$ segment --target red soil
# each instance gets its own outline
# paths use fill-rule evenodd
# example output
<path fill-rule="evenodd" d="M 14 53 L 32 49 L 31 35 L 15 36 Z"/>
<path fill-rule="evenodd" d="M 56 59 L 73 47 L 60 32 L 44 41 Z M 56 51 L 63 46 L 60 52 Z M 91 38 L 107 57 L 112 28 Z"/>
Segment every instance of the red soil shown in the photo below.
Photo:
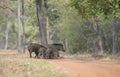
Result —
<path fill-rule="evenodd" d="M 72 77 L 120 77 L 120 62 L 103 61 L 85 61 L 75 60 L 71 59 L 73 60 L 69 59 L 60 59 L 56 60 L 49 60 L 51 61 L 62 68 L 63 68 L 69 72 L 71 76 Z"/>

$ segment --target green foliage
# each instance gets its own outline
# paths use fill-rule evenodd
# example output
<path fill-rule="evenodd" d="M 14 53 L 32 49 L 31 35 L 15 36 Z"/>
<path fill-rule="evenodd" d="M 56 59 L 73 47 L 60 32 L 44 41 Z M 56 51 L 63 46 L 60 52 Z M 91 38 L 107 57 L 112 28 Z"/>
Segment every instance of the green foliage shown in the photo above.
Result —
<path fill-rule="evenodd" d="M 17 19 L 17 13 L 16 2 L 15 2 L 8 0 L 2 0 L 0 3 L 0 25 L 1 23 L 0 28 L 0 47 L 1 45 L 0 49 L 1 48 L 5 47 L 3 46 L 5 41 L 5 35 L 6 27 L 8 24 L 9 22 L 8 36 L 8 48 L 16 48 L 17 46 L 17 35 L 16 30 L 17 32 L 17 28 L 15 24 L 15 23 Z"/>
<path fill-rule="evenodd" d="M 26 42 L 35 42 L 38 41 L 36 40 L 40 38 L 39 35 L 39 28 L 37 23 L 38 23 L 37 17 L 36 14 L 36 9 L 35 0 L 31 0 L 26 3 L 25 4 L 25 25 L 26 39 L 27 39 Z"/>
<path fill-rule="evenodd" d="M 56 0 L 51 0 L 52 4 L 50 5 L 53 5 L 53 9 L 57 9 L 57 12 L 54 12 L 54 15 L 50 14 L 53 16 L 55 15 L 59 16 L 53 20 L 50 21 L 51 23 L 55 21 L 54 20 L 56 21 L 51 28 L 54 29 L 57 34 L 61 40 L 62 40 L 66 39 L 67 41 L 69 52 L 75 53 L 78 52 L 94 52 L 95 50 L 95 42 L 97 42 L 96 33 L 97 35 L 96 28 L 97 30 L 96 26 L 92 26 L 94 25 L 92 18 L 92 17 L 97 16 L 99 18 L 99 22 L 102 28 L 104 34 L 103 36 L 105 45 L 105 49 L 106 51 L 110 51 L 111 49 L 111 24 L 109 18 L 112 15 L 117 16 L 115 15 L 119 14 L 119 0 L 114 1 L 106 0 L 108 1 L 102 0 L 70 0 L 72 1 L 65 0 L 64 2 L 64 4 L 62 0 L 57 0 L 57 3 Z M 81 18 L 86 18 L 89 20 L 83 19 Z M 68 7 L 71 6 L 73 7 Z M 108 17 L 107 19 L 105 18 Z M 115 14 L 114 12 L 115 10 Z M 58 6 L 55 6 L 56 5 Z"/>
<path fill-rule="evenodd" d="M 116 17 L 116 23 L 115 30 L 116 32 L 118 51 L 120 47 L 120 37 L 119 39 L 120 33 L 120 29 L 119 25 L 120 19 L 119 20 L 120 14 L 120 0 L 47 0 L 48 2 L 48 7 L 47 12 L 45 8 L 43 8 L 43 18 L 45 22 L 43 23 L 46 23 L 46 16 L 48 16 L 48 28 L 49 32 L 50 40 L 53 40 L 55 42 L 60 42 L 65 41 L 68 46 L 67 45 L 68 52 L 74 53 L 81 52 L 94 52 L 95 50 L 95 44 L 97 41 L 97 27 L 94 25 L 95 23 L 93 19 L 95 17 L 97 17 L 99 21 L 99 25 L 100 25 L 103 32 L 103 36 L 105 45 L 105 50 L 111 52 L 112 42 L 111 22 L 111 18 L 112 16 Z M 8 7 L 10 8 L 4 9 L 0 9 L 0 38 L 0 42 L 2 41 L 3 43 L 3 38 L 5 30 L 7 23 L 8 19 L 10 22 L 9 37 L 9 48 L 13 48 L 17 46 L 17 34 L 18 29 L 17 18 L 17 12 L 16 1 L 2 0 L 0 4 L 2 4 L 0 6 Z M 40 39 L 39 32 L 38 22 L 36 14 L 36 9 L 35 0 L 25 0 L 25 29 L 26 41 L 27 43 L 32 42 L 39 42 Z"/>
<path fill-rule="evenodd" d="M 65 71 L 65 70 L 58 67 L 54 64 L 46 60 L 38 59 L 31 59 L 25 57 L 28 56 L 28 54 L 23 54 L 25 55 L 21 54 L 23 55 L 16 54 L 17 52 L 18 51 L 13 52 L 15 51 L 5 51 L 7 52 L 1 51 L 0 54 L 0 76 L 3 77 L 26 77 L 26 76 L 29 77 L 69 77 L 69 76 Z"/>
<path fill-rule="evenodd" d="M 95 38 L 91 38 L 91 36 L 94 36 L 94 32 L 91 30 L 90 26 L 89 26 L 85 24 L 84 25 L 84 20 L 82 20 L 82 19 L 75 9 L 67 7 L 63 5 L 63 6 L 60 7 L 63 8 L 58 10 L 62 12 L 61 14 L 60 12 L 59 19 L 59 23 L 58 21 L 55 25 L 54 23 L 54 27 L 51 28 L 54 29 L 57 33 L 60 39 L 62 40 L 67 39 L 67 41 L 69 44 L 69 52 L 74 53 L 82 51 L 86 51 L 86 49 L 84 48 L 88 47 L 87 51 L 88 50 L 92 50 L 90 44 L 93 42 L 87 39 L 90 38 L 91 40 Z M 87 40 L 87 45 L 86 43 Z M 56 8 L 58 8 L 57 6 Z"/>
<path fill-rule="evenodd" d="M 85 18 L 86 17 L 97 16 L 102 13 L 103 14 L 108 16 L 112 14 L 118 17 L 118 15 L 120 8 L 120 0 L 71 0 L 71 3 L 69 5 L 73 7 L 78 10 L 78 11 L 80 14 L 81 15 Z"/>

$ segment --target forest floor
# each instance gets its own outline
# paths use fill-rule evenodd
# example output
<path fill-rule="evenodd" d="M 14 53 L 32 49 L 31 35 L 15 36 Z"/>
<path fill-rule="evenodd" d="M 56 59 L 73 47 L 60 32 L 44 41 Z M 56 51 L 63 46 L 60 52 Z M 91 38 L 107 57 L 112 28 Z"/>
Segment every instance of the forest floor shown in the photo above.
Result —
<path fill-rule="evenodd" d="M 84 61 L 69 59 L 61 59 L 57 60 L 52 60 L 50 61 L 61 67 L 62 68 L 63 68 L 69 72 L 72 77 L 120 77 L 120 62 L 106 61 Z"/>
<path fill-rule="evenodd" d="M 64 59 L 48 59 L 48 60 L 44 60 L 44 59 L 40 60 L 39 59 L 30 59 L 28 54 L 23 56 L 22 54 L 20 57 L 19 55 L 15 55 L 17 52 L 12 50 L 11 51 L 5 50 L 3 51 L 3 50 L 0 50 L 0 66 L 2 66 L 2 67 L 0 67 L 0 77 L 6 77 L 10 75 L 11 77 L 33 77 L 34 76 L 34 77 L 38 77 L 39 76 L 39 77 L 120 77 L 120 61 L 112 61 L 113 60 L 99 59 L 99 60 L 78 60 L 78 59 L 72 59 L 70 58 L 68 59 L 68 58 L 64 58 Z M 18 76 L 18 73 L 16 72 L 16 76 L 15 75 L 11 75 L 11 73 L 14 73 L 15 74 L 15 72 L 14 71 L 17 71 L 19 72 L 22 73 L 22 71 L 25 71 L 27 73 L 28 76 L 26 76 L 26 74 L 24 76 L 22 75 L 22 76 Z M 45 67 L 46 65 L 45 64 L 47 64 L 47 63 L 49 64 L 50 63 L 52 64 L 52 69 L 54 67 L 56 68 L 57 67 L 57 69 L 54 70 L 54 72 L 57 73 L 55 74 L 53 72 L 51 72 L 51 70 L 49 70 L 49 69 L 51 69 L 50 65 L 47 65 L 48 67 L 47 68 Z M 38 66 L 39 68 L 42 67 L 41 69 L 46 70 L 48 71 L 47 73 L 48 75 L 46 75 L 46 72 L 42 72 L 41 74 L 42 74 L 42 76 L 41 75 L 37 75 L 38 73 L 40 74 L 39 72 L 41 72 L 39 69 L 37 69 Z M 5 63 L 7 65 L 7 63 L 10 63 L 8 64 L 9 66 L 4 66 L 4 64 L 3 65 L 1 63 Z M 12 65 L 15 67 L 15 66 L 17 67 L 20 66 L 20 68 L 14 68 L 14 69 L 12 68 Z M 6 73 L 8 71 L 8 73 L 9 75 L 6 75 Z M 26 68 L 26 65 L 29 65 L 29 67 L 27 66 L 27 68 Z M 18 65 L 17 66 L 15 65 L 17 63 Z M 33 69 L 33 67 L 36 68 L 36 69 Z M 13 70 L 13 72 L 9 72 L 9 71 L 12 71 Z M 31 74 L 31 72 L 34 73 L 34 74 Z M 40 63 L 40 65 L 36 63 Z M 40 61 L 43 61 L 40 63 Z M 34 61 L 36 64 L 34 64 Z M 15 63 L 15 64 L 12 64 L 12 63 Z M 28 75 L 31 74 L 31 76 Z M 49 74 L 52 74 L 52 75 L 49 75 Z M 21 72 L 20 69 L 22 70 Z M 11 57 L 10 55 L 12 55 Z M 43 67 L 45 67 L 44 69 Z M 47 69 L 49 67 L 49 69 Z M 19 71 L 17 69 L 19 69 Z M 31 69 L 33 70 L 31 71 Z M 4 70 L 6 70 L 5 72 Z M 50 72 L 50 73 L 48 73 L 48 72 Z M 34 74 L 36 74 L 35 76 Z M 8 62 L 5 62 L 8 61 Z M 18 60 L 18 59 L 20 59 Z M 5 60 L 3 61 L 3 60 Z M 26 63 L 26 62 L 28 62 Z M 30 64 L 30 63 L 32 63 Z M 8 70 L 8 69 L 10 69 Z M 5 75 L 4 74 L 5 73 Z M 45 73 L 43 74 L 43 73 Z M 18 56 L 19 56 L 19 57 Z M 45 64 L 44 63 L 45 63 Z M 44 65 L 45 65 L 45 66 Z M 53 66 L 54 65 L 54 66 Z M 43 66 L 43 67 L 42 66 Z M 59 69 L 58 69 L 59 68 Z M 62 69 L 62 70 L 61 70 Z M 49 71 L 48 70 L 49 70 Z M 36 72 L 36 73 L 35 73 Z M 59 74 L 59 75 L 58 75 Z M 64 75 L 63 75 L 64 74 Z"/>

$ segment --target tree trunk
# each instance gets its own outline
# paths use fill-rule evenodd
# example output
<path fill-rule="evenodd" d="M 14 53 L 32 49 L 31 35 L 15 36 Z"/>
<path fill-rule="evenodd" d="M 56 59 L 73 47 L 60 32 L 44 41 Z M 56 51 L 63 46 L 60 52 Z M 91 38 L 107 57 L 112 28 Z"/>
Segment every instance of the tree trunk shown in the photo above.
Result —
<path fill-rule="evenodd" d="M 94 21 L 95 21 L 97 36 L 97 43 L 96 41 L 97 46 L 96 44 L 98 51 L 97 50 L 98 54 L 102 55 L 104 53 L 103 48 L 103 39 L 102 35 L 103 37 L 101 26 L 99 25 L 99 21 L 97 17 L 96 16 Z"/>
<path fill-rule="evenodd" d="M 48 43 L 50 43 L 50 39 L 49 34 L 50 30 L 49 32 L 49 23 L 48 16 L 46 16 L 46 25 L 47 35 L 47 39 Z"/>
<path fill-rule="evenodd" d="M 111 21 L 112 25 L 111 23 L 112 29 L 112 54 L 116 54 L 117 50 L 116 42 L 116 38 L 115 25 L 115 18 L 113 16 Z"/>
<path fill-rule="evenodd" d="M 69 51 L 69 48 L 68 41 L 69 40 L 65 39 L 63 41 L 65 51 Z"/>
<path fill-rule="evenodd" d="M 50 33 L 49 28 L 49 22 L 48 11 L 47 13 L 48 9 L 47 0 L 44 0 L 44 6 L 46 9 L 47 14 L 46 15 L 46 28 L 47 40 L 48 44 L 50 40 L 49 35 L 49 31 Z"/>
<path fill-rule="evenodd" d="M 22 42 L 23 48 L 22 46 L 23 52 L 24 54 L 25 52 L 25 45 L 26 41 L 25 36 L 25 31 L 24 18 L 24 0 L 22 0 L 22 28 L 23 32 L 22 37 L 23 35 L 22 40 L 23 38 Z"/>
<path fill-rule="evenodd" d="M 47 10 L 48 8 L 47 0 L 44 0 L 44 6 Z"/>
<path fill-rule="evenodd" d="M 46 26 L 43 21 L 42 10 L 42 0 L 36 0 L 36 5 L 37 11 L 37 15 L 39 28 L 41 39 L 41 44 L 43 45 L 47 45 L 47 37 L 46 30 Z"/>
<path fill-rule="evenodd" d="M 21 33 L 20 20 L 20 0 L 18 0 L 18 53 L 19 53 L 23 52 L 21 50 Z"/>
<path fill-rule="evenodd" d="M 102 32 L 101 28 L 98 24 L 97 27 L 97 36 L 98 40 L 99 52 L 98 53 L 102 55 L 103 53 L 103 45 Z"/>
<path fill-rule="evenodd" d="M 5 44 L 4 49 L 7 49 L 8 47 L 8 38 L 9 28 L 10 24 L 8 19 L 5 32 L 5 37 L 4 41 L 5 39 Z"/>

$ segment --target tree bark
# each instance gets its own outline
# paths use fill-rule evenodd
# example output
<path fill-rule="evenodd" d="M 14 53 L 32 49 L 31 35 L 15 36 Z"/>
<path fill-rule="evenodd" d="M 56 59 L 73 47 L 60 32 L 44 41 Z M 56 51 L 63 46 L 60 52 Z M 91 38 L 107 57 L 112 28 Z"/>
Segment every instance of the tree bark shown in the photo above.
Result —
<path fill-rule="evenodd" d="M 101 28 L 98 24 L 97 26 L 97 36 L 98 40 L 99 52 L 98 53 L 102 55 L 104 51 L 103 50 L 103 45 L 102 32 Z"/>
<path fill-rule="evenodd" d="M 4 41 L 5 39 L 5 44 L 4 49 L 6 50 L 8 47 L 8 38 L 9 28 L 10 24 L 8 19 L 5 32 L 5 37 Z"/>
<path fill-rule="evenodd" d="M 47 39 L 48 43 L 50 43 L 49 40 L 50 40 L 49 33 L 50 32 L 49 29 L 49 23 L 48 16 L 46 16 L 46 25 L 47 35 Z"/>
<path fill-rule="evenodd" d="M 49 43 L 50 38 L 49 37 L 49 31 L 50 33 L 49 28 L 49 19 L 48 14 L 47 10 L 48 12 L 48 7 L 47 0 L 44 0 L 44 6 L 46 10 L 47 14 L 46 15 L 46 33 L 47 37 L 46 35 L 47 39 L 47 43 Z"/>
<path fill-rule="evenodd" d="M 36 4 L 37 14 L 39 29 L 41 38 L 41 44 L 43 45 L 47 45 L 47 39 L 46 26 L 43 21 L 42 10 L 42 0 L 36 0 Z"/>
<path fill-rule="evenodd" d="M 20 28 L 21 30 L 20 23 L 20 13 L 21 15 L 20 10 L 20 0 L 18 0 L 18 53 L 19 53 L 23 52 L 21 50 L 21 31 Z"/>
<path fill-rule="evenodd" d="M 47 10 L 48 9 L 47 0 L 44 0 L 44 6 Z"/>
<path fill-rule="evenodd" d="M 26 42 L 25 31 L 24 18 L 24 0 L 22 0 L 22 28 L 23 32 L 22 37 L 23 35 L 22 40 L 23 38 L 22 42 L 23 48 L 22 46 L 23 52 L 24 54 L 25 52 L 25 46 Z"/>
<path fill-rule="evenodd" d="M 115 17 L 112 17 L 111 23 L 112 29 L 112 54 L 116 54 L 117 50 L 117 48 L 116 43 L 117 45 L 116 41 L 116 37 L 115 26 Z"/>
<path fill-rule="evenodd" d="M 96 41 L 97 46 L 96 44 L 98 51 L 97 50 L 98 54 L 102 55 L 104 53 L 103 44 L 103 39 L 102 35 L 103 37 L 101 26 L 99 25 L 99 21 L 97 17 L 96 16 L 94 22 L 95 20 L 95 22 L 97 34 L 97 43 Z"/>

